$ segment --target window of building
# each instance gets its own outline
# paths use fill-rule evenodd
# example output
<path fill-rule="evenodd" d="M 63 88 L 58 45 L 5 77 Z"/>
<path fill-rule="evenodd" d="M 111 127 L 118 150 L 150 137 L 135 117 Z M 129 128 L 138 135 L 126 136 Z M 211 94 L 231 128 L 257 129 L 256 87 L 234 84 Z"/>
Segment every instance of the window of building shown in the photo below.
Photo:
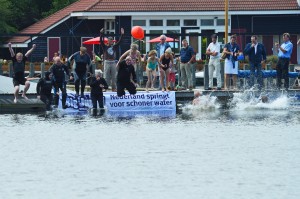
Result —
<path fill-rule="evenodd" d="M 105 28 L 105 34 L 114 34 L 115 32 L 115 24 L 114 20 L 105 20 L 105 25 L 104 30 Z"/>
<path fill-rule="evenodd" d="M 146 26 L 146 20 L 133 20 L 133 26 Z"/>
<path fill-rule="evenodd" d="M 201 26 L 214 26 L 214 19 L 201 19 Z"/>
<path fill-rule="evenodd" d="M 225 24 L 225 19 L 217 19 L 217 26 L 224 26 Z M 230 25 L 230 19 L 228 19 L 228 25 Z"/>
<path fill-rule="evenodd" d="M 167 20 L 167 26 L 180 26 L 180 20 Z"/>
<path fill-rule="evenodd" d="M 150 20 L 150 26 L 163 26 L 163 20 Z"/>
<path fill-rule="evenodd" d="M 197 26 L 197 20 L 184 20 L 184 26 Z"/>

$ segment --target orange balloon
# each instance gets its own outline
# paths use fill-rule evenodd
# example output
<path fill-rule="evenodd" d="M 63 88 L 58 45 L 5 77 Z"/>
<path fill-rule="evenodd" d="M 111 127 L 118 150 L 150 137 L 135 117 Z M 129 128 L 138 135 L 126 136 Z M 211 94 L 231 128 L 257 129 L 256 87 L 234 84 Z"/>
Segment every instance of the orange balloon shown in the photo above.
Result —
<path fill-rule="evenodd" d="M 131 31 L 131 33 L 132 37 L 136 39 L 141 40 L 144 38 L 144 31 L 142 27 L 138 26 L 134 26 Z"/>

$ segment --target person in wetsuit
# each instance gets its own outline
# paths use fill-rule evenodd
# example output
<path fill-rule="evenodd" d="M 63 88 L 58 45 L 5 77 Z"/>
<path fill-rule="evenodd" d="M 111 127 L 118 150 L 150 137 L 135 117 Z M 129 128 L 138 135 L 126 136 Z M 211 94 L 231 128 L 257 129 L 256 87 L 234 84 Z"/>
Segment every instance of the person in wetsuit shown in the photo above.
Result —
<path fill-rule="evenodd" d="M 24 90 L 22 96 L 25 99 L 29 99 L 26 97 L 26 93 L 30 86 L 30 82 L 25 78 L 25 64 L 29 56 L 33 51 L 36 47 L 36 46 L 34 43 L 31 49 L 26 52 L 25 56 L 24 57 L 22 53 L 19 53 L 15 54 L 12 48 L 12 44 L 10 43 L 8 43 L 9 50 L 12 58 L 13 66 L 13 84 L 15 89 L 14 92 L 14 103 L 17 103 L 17 99 L 18 97 L 20 84 L 23 85 L 25 85 Z"/>
<path fill-rule="evenodd" d="M 51 92 L 52 90 L 53 83 L 52 80 L 52 76 L 51 72 L 47 71 L 46 73 L 45 71 L 45 76 L 44 78 L 40 78 L 37 84 L 36 90 L 37 94 L 37 98 L 44 102 L 46 105 L 46 110 L 48 110 L 49 112 L 53 100 L 53 96 Z"/>
<path fill-rule="evenodd" d="M 129 56 L 127 56 L 125 60 L 121 61 L 117 66 L 118 75 L 117 76 L 117 95 L 120 97 L 124 95 L 125 95 L 125 93 L 124 89 L 126 88 L 129 92 L 131 94 L 136 94 L 136 88 L 137 84 L 136 75 L 134 68 L 134 67 L 132 64 L 132 58 Z"/>
<path fill-rule="evenodd" d="M 96 115 L 97 111 L 97 103 L 99 104 L 99 108 L 102 109 L 104 108 L 103 97 L 103 89 L 108 89 L 108 85 L 104 78 L 101 77 L 101 73 L 99 71 L 94 78 L 93 76 L 91 82 L 90 86 L 91 88 L 91 94 L 90 92 L 91 98 L 91 99 L 93 107 L 93 115 Z"/>
<path fill-rule="evenodd" d="M 62 94 L 62 108 L 65 109 L 67 108 L 66 103 L 67 94 L 66 91 L 66 85 L 65 74 L 67 74 L 72 80 L 72 77 L 70 77 L 70 73 L 68 67 L 62 63 L 60 57 L 55 57 L 54 60 L 54 64 L 51 66 L 50 71 L 51 72 L 53 76 L 52 81 L 53 79 L 54 91 L 54 96 L 55 94 L 54 101 L 54 105 L 58 106 L 59 102 L 59 90 L 61 90 Z"/>
<path fill-rule="evenodd" d="M 75 53 L 69 57 L 69 58 L 67 63 L 69 67 L 71 63 L 74 59 L 73 67 L 74 71 L 74 79 L 76 95 L 79 96 L 79 86 L 81 82 L 81 96 L 84 96 L 84 92 L 86 84 L 87 72 L 88 72 L 92 73 L 90 65 L 91 65 L 91 61 L 90 56 L 86 53 L 87 49 L 84 47 L 80 47 L 80 51 Z"/>

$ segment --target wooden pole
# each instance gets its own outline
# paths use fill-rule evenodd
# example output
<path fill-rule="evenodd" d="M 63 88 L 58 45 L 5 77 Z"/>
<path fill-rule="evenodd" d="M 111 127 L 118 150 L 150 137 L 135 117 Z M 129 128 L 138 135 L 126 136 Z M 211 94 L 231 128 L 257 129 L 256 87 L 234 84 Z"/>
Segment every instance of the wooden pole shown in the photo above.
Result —
<path fill-rule="evenodd" d="M 228 43 L 228 1 L 230 0 L 225 0 L 225 44 Z"/>

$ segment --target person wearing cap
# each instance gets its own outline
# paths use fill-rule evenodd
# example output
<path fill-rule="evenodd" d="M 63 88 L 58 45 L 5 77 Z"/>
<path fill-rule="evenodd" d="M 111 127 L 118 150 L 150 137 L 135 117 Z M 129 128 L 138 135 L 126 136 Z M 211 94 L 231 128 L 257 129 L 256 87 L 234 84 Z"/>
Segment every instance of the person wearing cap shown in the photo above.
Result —
<path fill-rule="evenodd" d="M 289 68 L 289 63 L 290 61 L 293 48 L 293 44 L 290 41 L 290 34 L 288 33 L 284 33 L 283 36 L 283 42 L 280 47 L 279 44 L 280 43 L 275 43 L 275 46 L 278 52 L 278 60 L 276 68 L 277 72 L 277 88 L 279 88 L 280 90 L 282 83 L 282 77 L 284 80 L 284 86 L 287 91 L 289 87 L 289 78 L 288 74 Z"/>
<path fill-rule="evenodd" d="M 44 102 L 46 105 L 46 110 L 49 111 L 53 100 L 52 89 L 53 85 L 52 78 L 52 74 L 50 71 L 46 71 L 48 72 L 45 72 L 45 76 L 44 78 L 40 78 L 37 84 L 36 90 L 37 94 L 37 98 Z"/>
<path fill-rule="evenodd" d="M 61 62 L 60 56 L 59 58 L 58 56 L 54 58 L 54 63 L 49 69 L 53 76 L 52 78 L 53 82 L 54 90 L 54 105 L 58 106 L 59 102 L 59 89 L 62 93 L 62 108 L 65 109 L 67 108 L 66 103 L 67 96 L 66 89 L 66 84 L 65 75 L 68 75 L 72 80 L 72 78 L 70 75 L 69 68 Z"/>
<path fill-rule="evenodd" d="M 129 56 L 128 55 L 125 59 L 120 62 L 119 63 L 117 66 L 117 96 L 120 97 L 126 94 L 124 90 L 127 89 L 129 93 L 133 95 L 136 94 L 136 89 L 137 85 L 136 74 L 134 68 L 132 64 L 132 58 Z"/>
<path fill-rule="evenodd" d="M 248 43 L 245 48 L 244 50 L 244 54 L 247 55 L 248 55 L 250 64 L 250 79 L 249 84 L 250 88 L 254 86 L 255 72 L 256 69 L 257 77 L 258 88 L 260 91 L 263 85 L 262 74 L 262 64 L 265 62 L 266 58 L 266 51 L 264 45 L 258 42 L 257 40 L 257 36 L 256 35 L 252 35 L 254 36 L 251 36 L 251 43 Z"/>
<path fill-rule="evenodd" d="M 76 95 L 79 96 L 79 86 L 81 82 L 81 96 L 84 96 L 84 94 L 86 83 L 87 74 L 89 71 L 92 75 L 91 61 L 90 57 L 87 53 L 87 49 L 84 47 L 80 47 L 80 51 L 75 53 L 69 57 L 67 63 L 69 67 L 71 63 L 73 61 L 74 77 L 74 79 Z"/>
<path fill-rule="evenodd" d="M 91 90 L 90 94 L 93 107 L 93 114 L 94 116 L 97 112 L 97 102 L 98 104 L 100 109 L 102 109 L 104 108 L 103 99 L 103 89 L 107 89 L 108 87 L 107 83 L 104 78 L 101 77 L 101 72 L 97 72 L 95 76 L 96 77 L 92 77 L 91 84 L 90 83 Z"/>
<path fill-rule="evenodd" d="M 100 44 L 103 51 L 104 69 L 104 77 L 106 80 L 109 86 L 111 86 L 112 90 L 112 91 L 116 91 L 116 61 L 115 63 L 116 57 L 116 52 L 119 46 L 122 39 L 122 37 L 124 33 L 124 29 L 122 27 L 121 29 L 121 35 L 118 42 L 114 44 L 113 38 L 112 37 L 108 37 L 108 41 L 107 45 L 105 44 L 104 39 L 104 31 L 103 27 L 100 31 Z"/>
<path fill-rule="evenodd" d="M 123 60 L 128 56 L 130 56 L 132 59 L 132 64 L 134 67 L 137 77 L 137 81 L 141 84 L 143 80 L 143 70 L 141 64 L 141 54 L 139 50 L 138 49 L 138 45 L 134 43 L 133 42 L 130 46 L 130 49 L 128 50 L 120 57 L 119 62 Z"/>
<path fill-rule="evenodd" d="M 173 62 L 174 62 L 171 48 L 168 48 L 160 58 L 159 61 L 159 66 L 160 78 L 160 82 L 162 90 L 163 91 L 170 91 L 171 89 L 169 85 L 170 81 L 169 80 L 170 67 L 173 66 Z M 166 80 L 166 87 L 164 84 L 165 78 Z"/>
<path fill-rule="evenodd" d="M 211 37 L 212 41 L 207 48 L 206 53 L 206 54 L 210 56 L 208 67 L 209 71 L 209 87 L 205 89 L 210 90 L 212 90 L 213 86 L 213 74 L 214 70 L 216 71 L 217 83 L 217 90 L 221 90 L 221 76 L 220 57 L 220 45 L 217 41 L 217 35 L 215 34 L 214 33 Z"/>

